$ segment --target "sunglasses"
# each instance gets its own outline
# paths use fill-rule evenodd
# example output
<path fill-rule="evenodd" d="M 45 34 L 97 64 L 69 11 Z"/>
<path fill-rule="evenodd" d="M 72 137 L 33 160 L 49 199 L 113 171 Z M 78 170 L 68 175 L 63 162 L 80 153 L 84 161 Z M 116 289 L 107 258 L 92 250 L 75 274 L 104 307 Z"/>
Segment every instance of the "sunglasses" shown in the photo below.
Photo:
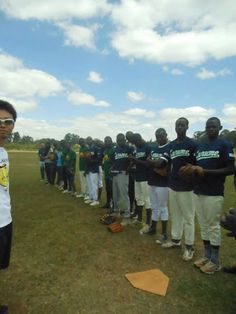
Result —
<path fill-rule="evenodd" d="M 14 123 L 15 122 L 14 119 L 8 118 L 4 119 L 0 119 L 0 125 L 3 126 L 1 125 L 6 126 L 12 126 Z"/>

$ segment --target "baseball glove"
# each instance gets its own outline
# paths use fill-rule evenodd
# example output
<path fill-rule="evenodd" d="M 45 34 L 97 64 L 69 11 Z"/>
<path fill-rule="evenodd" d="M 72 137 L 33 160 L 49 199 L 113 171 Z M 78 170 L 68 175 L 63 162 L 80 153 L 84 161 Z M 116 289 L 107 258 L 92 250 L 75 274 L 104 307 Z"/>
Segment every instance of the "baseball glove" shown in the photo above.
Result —
<path fill-rule="evenodd" d="M 199 177 L 203 177 L 204 175 L 204 171 L 202 167 L 194 165 L 187 163 L 186 165 L 182 166 L 179 170 L 179 175 L 182 177 L 188 177 L 192 175 L 193 174 L 195 174 L 199 176 Z"/>
<path fill-rule="evenodd" d="M 122 225 L 119 223 L 113 223 L 109 225 L 107 226 L 109 227 L 107 227 L 109 231 L 113 233 L 117 233 L 123 231 L 124 228 L 123 225 Z"/>
<path fill-rule="evenodd" d="M 229 212 L 224 215 L 223 216 L 221 219 L 220 224 L 223 228 L 230 231 L 227 235 L 236 238 L 236 209 L 234 208 L 229 209 Z"/>
<path fill-rule="evenodd" d="M 166 177 L 168 173 L 168 167 L 166 166 L 162 168 L 153 168 L 153 171 L 161 176 Z"/>
<path fill-rule="evenodd" d="M 109 225 L 115 222 L 115 217 L 109 214 L 107 214 L 103 215 L 100 219 L 100 222 L 106 225 Z"/>

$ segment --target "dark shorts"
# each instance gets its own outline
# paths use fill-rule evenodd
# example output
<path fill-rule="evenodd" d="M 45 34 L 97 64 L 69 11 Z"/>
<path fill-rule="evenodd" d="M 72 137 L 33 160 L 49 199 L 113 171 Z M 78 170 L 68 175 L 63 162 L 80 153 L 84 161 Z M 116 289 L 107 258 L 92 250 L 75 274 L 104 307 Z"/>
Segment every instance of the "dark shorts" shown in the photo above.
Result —
<path fill-rule="evenodd" d="M 0 269 L 4 269 L 8 267 L 9 266 L 10 258 L 11 247 L 12 239 L 12 223 L 9 224 L 1 228 L 0 229 Z"/>

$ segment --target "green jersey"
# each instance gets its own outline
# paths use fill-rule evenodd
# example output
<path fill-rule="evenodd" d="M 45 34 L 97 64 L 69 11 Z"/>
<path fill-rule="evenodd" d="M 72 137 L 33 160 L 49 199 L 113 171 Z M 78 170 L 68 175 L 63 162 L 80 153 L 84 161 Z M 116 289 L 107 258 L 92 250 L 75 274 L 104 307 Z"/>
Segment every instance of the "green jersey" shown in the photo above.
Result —
<path fill-rule="evenodd" d="M 103 155 L 102 167 L 104 172 L 105 179 L 109 178 L 110 176 L 110 169 L 112 165 L 111 157 L 114 153 L 115 146 L 113 144 L 111 147 L 105 148 Z"/>
<path fill-rule="evenodd" d="M 87 150 L 86 146 L 82 146 L 84 147 L 80 147 L 79 154 L 79 171 L 85 171 L 86 169 L 86 161 L 85 154 L 87 151 Z"/>

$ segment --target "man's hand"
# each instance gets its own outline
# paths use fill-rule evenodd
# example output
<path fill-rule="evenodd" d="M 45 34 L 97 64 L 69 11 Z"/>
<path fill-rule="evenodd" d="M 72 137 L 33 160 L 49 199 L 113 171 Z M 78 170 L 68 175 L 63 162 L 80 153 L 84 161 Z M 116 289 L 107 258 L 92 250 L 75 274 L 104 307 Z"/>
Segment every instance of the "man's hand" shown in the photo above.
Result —
<path fill-rule="evenodd" d="M 195 174 L 200 177 L 203 177 L 204 175 L 204 171 L 202 167 L 194 165 L 187 163 L 186 165 L 182 166 L 179 170 L 179 175 L 182 177 L 189 177 L 193 174 Z"/>

